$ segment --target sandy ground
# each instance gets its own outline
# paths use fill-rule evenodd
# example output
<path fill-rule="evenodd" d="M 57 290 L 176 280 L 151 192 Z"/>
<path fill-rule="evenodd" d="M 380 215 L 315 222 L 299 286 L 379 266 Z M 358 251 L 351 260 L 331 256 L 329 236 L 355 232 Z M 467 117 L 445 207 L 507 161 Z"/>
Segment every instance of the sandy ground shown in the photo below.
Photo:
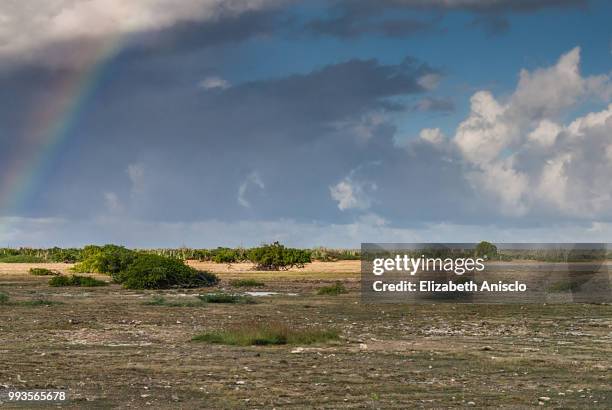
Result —
<path fill-rule="evenodd" d="M 578 304 L 556 305 L 364 305 L 359 300 L 358 279 L 359 261 L 310 266 L 303 271 L 276 273 L 251 271 L 243 267 L 211 266 L 222 278 L 219 288 L 182 291 L 144 292 L 128 291 L 116 285 L 99 288 L 50 288 L 46 278 L 27 275 L 30 265 L 0 264 L 0 292 L 8 294 L 13 304 L 0 305 L 0 390 L 62 389 L 68 392 L 70 399 L 63 408 L 157 408 L 180 409 L 209 408 L 401 408 L 496 407 L 519 408 L 538 406 L 562 408 L 612 408 L 612 306 Z M 338 329 L 341 340 L 313 346 L 232 347 L 191 342 L 193 335 L 234 325 L 269 320 L 284 322 L 295 328 L 323 327 Z M 227 279 L 262 277 L 266 286 L 257 290 L 281 292 L 278 296 L 259 298 L 256 305 L 208 305 L 197 307 L 144 306 L 156 294 L 173 301 L 195 301 L 197 293 L 231 289 Z M 351 292 L 338 296 L 316 296 L 318 287 L 341 279 Z M 30 306 L 22 302 L 43 299 L 61 304 Z M 41 265 L 64 271 L 68 265 Z"/>

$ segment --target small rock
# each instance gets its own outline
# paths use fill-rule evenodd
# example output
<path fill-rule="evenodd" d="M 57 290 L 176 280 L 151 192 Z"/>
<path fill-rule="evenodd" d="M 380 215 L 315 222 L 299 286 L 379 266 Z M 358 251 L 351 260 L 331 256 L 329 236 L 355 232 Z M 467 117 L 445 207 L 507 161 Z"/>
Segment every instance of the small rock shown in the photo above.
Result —
<path fill-rule="evenodd" d="M 544 402 L 552 400 L 549 398 L 551 397 L 544 396 L 537 398 L 541 401 L 545 401 Z"/>
<path fill-rule="evenodd" d="M 304 349 L 303 347 L 298 347 L 296 348 L 292 350 L 291 349 L 291 353 L 295 354 L 297 353 L 301 353 L 305 350 Z"/>
<path fill-rule="evenodd" d="M 476 402 L 471 401 L 467 402 L 467 405 L 470 406 L 474 406 L 477 404 L 475 403 Z"/>
<path fill-rule="evenodd" d="M 235 384 L 240 385 L 245 385 L 246 382 L 241 380 L 235 382 L 237 383 Z"/>
<path fill-rule="evenodd" d="M 364 343 L 360 343 L 359 346 L 360 349 L 365 350 L 368 348 L 368 345 Z"/>
<path fill-rule="evenodd" d="M 490 346 L 484 346 L 479 350 L 486 351 L 491 351 L 494 349 Z"/>

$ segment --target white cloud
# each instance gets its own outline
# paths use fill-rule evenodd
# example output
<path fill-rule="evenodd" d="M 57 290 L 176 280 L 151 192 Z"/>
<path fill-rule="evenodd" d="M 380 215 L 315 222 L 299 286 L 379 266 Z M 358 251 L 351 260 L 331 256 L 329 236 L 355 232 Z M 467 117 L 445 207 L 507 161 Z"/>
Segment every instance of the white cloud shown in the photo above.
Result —
<path fill-rule="evenodd" d="M 206 78 L 199 83 L 199 86 L 207 90 L 214 89 L 226 89 L 230 87 L 230 83 L 222 78 L 215 76 L 211 76 Z"/>
<path fill-rule="evenodd" d="M 442 144 L 446 142 L 446 137 L 439 128 L 435 128 L 431 129 L 427 128 L 420 131 L 419 137 L 423 140 L 428 142 L 434 145 L 438 145 Z"/>
<path fill-rule="evenodd" d="M 425 89 L 430 91 L 436 89 L 440 83 L 442 78 L 442 76 L 438 74 L 434 73 L 429 73 L 422 76 L 417 79 L 417 83 Z"/>
<path fill-rule="evenodd" d="M 557 137 L 560 133 L 562 131 L 562 127 L 555 123 L 549 120 L 543 119 L 533 131 L 528 134 L 528 139 L 533 141 L 545 147 L 549 147 L 553 145 Z"/>
<path fill-rule="evenodd" d="M 575 48 L 562 56 L 554 66 L 532 71 L 522 70 L 516 89 L 505 102 L 499 102 L 489 91 L 478 91 L 471 99 L 471 110 L 469 116 L 459 124 L 452 142 L 459 148 L 466 165 L 466 177 L 478 191 L 494 199 L 504 213 L 511 215 L 524 215 L 534 209 L 559 212 L 563 215 L 588 218 L 612 214 L 612 168 L 608 159 L 612 156 L 610 137 L 612 130 L 612 103 L 606 109 L 576 118 L 567 125 L 561 125 L 560 119 L 580 109 L 584 102 L 609 101 L 612 83 L 607 75 L 583 77 L 580 72 L 580 48 Z M 431 130 L 423 130 L 425 136 Z"/>
<path fill-rule="evenodd" d="M 368 209 L 371 205 L 371 200 L 366 190 L 376 190 L 376 185 L 372 184 L 366 184 L 355 180 L 349 176 L 333 186 L 329 187 L 332 199 L 338 202 L 338 208 L 343 211 L 353 209 L 358 209 L 363 210 Z"/>
<path fill-rule="evenodd" d="M 250 173 L 240 185 L 238 189 L 238 193 L 237 200 L 238 204 L 246 208 L 250 208 L 251 204 L 246 198 L 247 191 L 250 186 L 256 187 L 260 189 L 264 189 L 265 185 L 259 175 L 255 170 L 254 172 Z"/>
<path fill-rule="evenodd" d="M 45 58 L 52 58 L 53 53 L 48 53 L 45 49 L 51 45 L 67 42 L 84 40 L 95 41 L 100 40 L 114 42 L 127 34 L 167 28 L 179 22 L 214 20 L 221 17 L 263 8 L 279 2 L 279 0 L 141 0 L 128 1 L 123 0 L 4 0 L 0 4 L 0 57 L 5 57 L 24 59 L 37 59 L 41 53 L 46 54 Z M 55 63 L 62 62 L 59 55 Z M 80 50 L 84 53 L 88 50 Z"/>

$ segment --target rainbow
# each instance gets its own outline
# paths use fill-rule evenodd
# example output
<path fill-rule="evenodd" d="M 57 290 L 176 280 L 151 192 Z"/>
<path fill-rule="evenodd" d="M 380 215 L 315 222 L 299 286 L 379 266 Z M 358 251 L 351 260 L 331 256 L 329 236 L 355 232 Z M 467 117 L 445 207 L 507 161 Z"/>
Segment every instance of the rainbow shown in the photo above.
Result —
<path fill-rule="evenodd" d="M 8 161 L 0 178 L 0 216 L 12 215 L 21 208 L 31 195 L 39 190 L 50 167 L 56 159 L 64 146 L 69 143 L 69 137 L 96 93 L 104 83 L 106 69 L 122 49 L 125 42 L 124 38 L 116 37 L 97 42 L 93 47 L 90 43 L 78 50 L 80 61 L 86 61 L 71 75 L 67 75 L 51 87 L 46 98 L 37 101 L 27 118 L 27 124 L 21 138 L 16 143 L 14 154 Z M 8 228 L 8 221 L 12 218 L 4 218 L 4 223 L 0 219 L 0 235 Z"/>

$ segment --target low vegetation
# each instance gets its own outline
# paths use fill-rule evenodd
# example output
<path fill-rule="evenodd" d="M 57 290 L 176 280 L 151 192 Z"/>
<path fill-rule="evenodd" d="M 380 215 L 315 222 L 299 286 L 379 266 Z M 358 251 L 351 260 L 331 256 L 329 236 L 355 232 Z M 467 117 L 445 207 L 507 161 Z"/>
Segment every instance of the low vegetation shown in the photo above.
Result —
<path fill-rule="evenodd" d="M 55 276 L 60 275 L 60 273 L 46 268 L 30 268 L 28 272 L 32 275 L 39 276 Z"/>
<path fill-rule="evenodd" d="M 305 250 L 292 248 L 287 248 L 278 242 L 272 244 L 250 249 L 248 255 L 248 259 L 256 265 L 256 270 L 286 270 L 295 267 L 302 267 L 307 263 L 311 263 L 311 254 L 309 250 Z"/>
<path fill-rule="evenodd" d="M 298 344 L 302 345 L 309 344 L 320 343 L 338 339 L 338 332 L 334 330 L 318 329 L 292 329 L 286 325 L 274 322 L 269 322 L 265 323 L 246 323 L 223 330 L 205 333 L 196 336 L 191 340 L 199 342 L 204 342 L 214 344 L 220 344 L 241 346 L 260 345 L 273 345 Z"/>
<path fill-rule="evenodd" d="M 352 249 L 335 249 L 322 247 L 311 249 L 311 256 L 313 260 L 325 262 L 332 262 L 342 260 L 359 260 L 361 256 L 360 250 Z"/>
<path fill-rule="evenodd" d="M 327 286 L 321 287 L 317 292 L 318 295 L 334 295 L 332 296 L 349 293 L 348 292 L 348 291 L 342 283 L 338 281 L 335 284 Z"/>
<path fill-rule="evenodd" d="M 264 287 L 265 283 L 252 279 L 238 279 L 236 280 L 232 280 L 228 283 L 233 287 Z"/>
<path fill-rule="evenodd" d="M 83 287 L 95 287 L 104 286 L 108 285 L 108 282 L 100 280 L 90 277 L 75 275 L 66 276 L 60 275 L 62 276 L 56 276 L 50 279 L 49 285 L 55 287 L 66 287 L 70 286 Z"/>
<path fill-rule="evenodd" d="M 101 246 L 89 245 L 84 248 L 81 255 L 82 261 L 74 266 L 71 270 L 78 273 L 92 273 L 115 274 L 125 270 L 133 262 L 137 255 L 136 252 L 117 245 L 107 245 Z"/>
<path fill-rule="evenodd" d="M 200 300 L 196 301 L 170 301 L 161 296 L 154 296 L 151 300 L 143 303 L 144 305 L 151 306 L 155 306 L 178 307 L 196 307 L 205 306 L 204 302 Z"/>
<path fill-rule="evenodd" d="M 254 299 L 248 296 L 243 295 L 239 295 L 220 293 L 208 293 L 210 294 L 199 295 L 198 298 L 202 301 L 206 303 L 229 304 L 254 304 L 256 303 Z"/>
<path fill-rule="evenodd" d="M 42 306 L 46 306 L 62 304 L 63 303 L 44 299 L 37 299 L 22 301 L 11 301 L 9 297 L 6 293 L 0 292 L 0 305 L 35 307 Z"/>
<path fill-rule="evenodd" d="M 75 272 L 80 273 L 87 272 L 112 273 L 124 269 L 134 255 L 145 253 L 183 260 L 195 260 L 229 264 L 249 261 L 269 270 L 281 269 L 294 266 L 300 266 L 313 260 L 320 261 L 358 260 L 362 257 L 359 249 L 336 249 L 320 247 L 311 249 L 298 249 L 286 248 L 275 241 L 275 243 L 254 248 L 234 248 L 220 247 L 212 249 L 174 248 L 150 249 L 136 249 L 132 250 L 116 245 L 90 245 L 83 248 L 49 248 L 45 249 L 23 248 L 0 248 L 0 263 L 30 263 L 55 262 L 76 263 Z M 612 259 L 612 251 L 603 248 L 593 249 L 580 248 L 572 249 L 567 248 L 525 249 L 499 249 L 490 242 L 482 241 L 473 249 L 454 249 L 453 254 L 457 257 L 487 256 L 488 260 L 533 260 L 551 262 L 576 262 Z M 448 249 L 442 247 L 438 249 L 430 249 L 423 252 L 428 256 L 434 257 L 448 254 Z M 413 256 L 417 257 L 424 253 L 419 249 Z"/>
<path fill-rule="evenodd" d="M 41 258 L 36 256 L 30 255 L 6 255 L 8 256 L 0 257 L 0 263 L 40 263 L 45 261 Z"/>
<path fill-rule="evenodd" d="M 132 289 L 156 289 L 179 288 L 192 288 L 212 286 L 219 282 L 217 276 L 211 273 L 203 271 L 199 271 L 186 265 L 183 261 L 163 256 L 152 254 L 137 254 L 130 264 L 124 270 L 117 272 L 112 275 L 114 281 L 122 284 L 125 288 Z"/>

